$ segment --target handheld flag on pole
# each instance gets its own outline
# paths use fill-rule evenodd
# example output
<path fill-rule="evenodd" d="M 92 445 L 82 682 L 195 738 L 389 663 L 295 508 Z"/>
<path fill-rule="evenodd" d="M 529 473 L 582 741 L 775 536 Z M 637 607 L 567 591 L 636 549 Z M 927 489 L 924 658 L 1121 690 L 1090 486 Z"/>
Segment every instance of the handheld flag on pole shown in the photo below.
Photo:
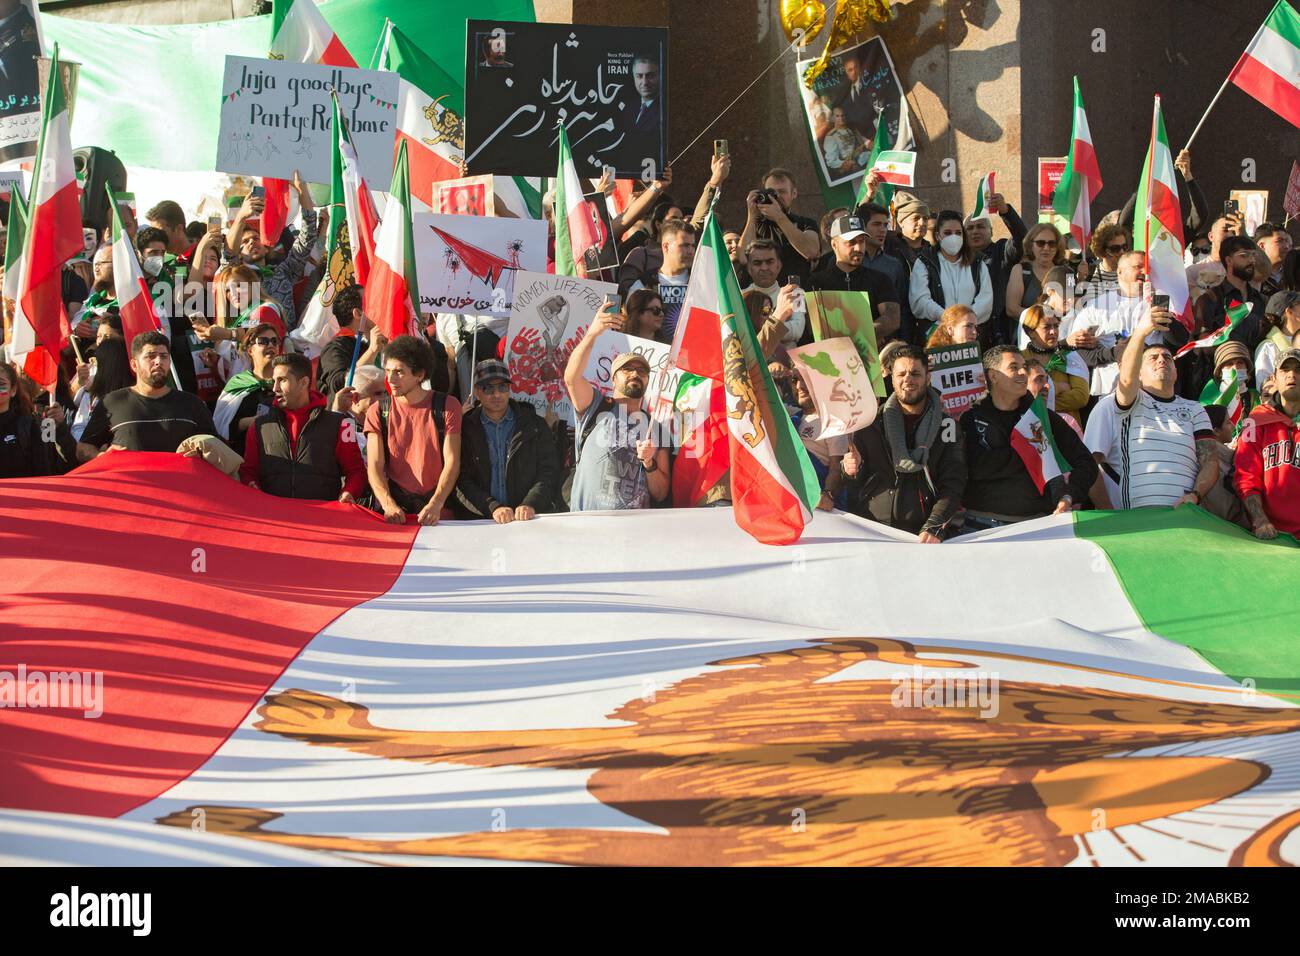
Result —
<path fill-rule="evenodd" d="M 376 238 L 375 257 L 368 283 L 364 290 L 364 310 L 382 334 L 388 338 L 415 332 L 418 327 L 419 307 L 410 201 L 407 150 L 403 142 L 399 147 L 385 213 Z"/>
<path fill-rule="evenodd" d="M 64 263 L 85 249 L 81 225 L 80 190 L 77 182 L 70 139 L 70 120 L 59 63 L 59 47 L 55 44 L 42 105 L 42 122 L 38 142 L 19 294 L 20 307 L 34 333 L 35 341 L 56 358 L 70 336 L 70 327 L 62 297 L 62 274 Z M 54 382 L 37 380 L 48 387 Z"/>
<path fill-rule="evenodd" d="M 566 132 L 561 125 L 559 132 L 557 175 L 555 198 L 555 270 L 557 275 L 574 276 L 580 275 L 578 266 L 586 250 L 601 243 L 596 228 L 596 220 L 590 209 L 572 157 Z"/>
<path fill-rule="evenodd" d="M 1074 76 L 1074 101 L 1070 150 L 1062 177 L 1053 193 L 1052 202 L 1055 213 L 1070 222 L 1070 232 L 1081 250 L 1085 250 L 1091 235 L 1090 205 L 1103 187 L 1099 166 L 1082 100 L 1078 77 Z"/>
<path fill-rule="evenodd" d="M 878 160 L 882 153 L 892 150 L 893 144 L 883 109 L 877 113 L 877 123 L 871 151 L 855 203 L 860 206 L 870 201 L 886 207 L 891 207 L 896 187 L 887 181 L 879 181 L 872 197 L 867 197 L 867 183 L 870 171 L 875 168 Z M 901 108 L 906 113 L 906 102 L 902 101 Z"/>
<path fill-rule="evenodd" d="M 1161 112 L 1160 98 L 1157 94 L 1154 101 L 1150 146 L 1146 156 L 1135 207 L 1134 236 L 1134 249 L 1145 253 L 1145 269 L 1154 290 L 1170 297 L 1169 308 L 1190 333 L 1193 327 L 1185 267 L 1182 216 L 1172 156 Z"/>

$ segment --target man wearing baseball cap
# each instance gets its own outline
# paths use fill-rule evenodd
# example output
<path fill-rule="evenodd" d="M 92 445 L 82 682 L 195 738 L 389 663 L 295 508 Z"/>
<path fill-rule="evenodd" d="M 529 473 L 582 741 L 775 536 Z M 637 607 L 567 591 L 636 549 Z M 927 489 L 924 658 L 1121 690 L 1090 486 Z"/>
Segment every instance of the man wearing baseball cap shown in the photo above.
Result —
<path fill-rule="evenodd" d="M 612 395 L 605 397 L 583 376 L 597 339 L 607 331 L 622 331 L 623 315 L 612 305 L 607 305 L 592 321 L 584 337 L 571 354 L 565 370 L 565 384 L 574 409 L 577 451 L 577 459 L 570 498 L 570 511 L 646 509 L 652 501 L 664 501 L 670 490 L 668 450 L 657 446 L 655 427 L 642 405 L 652 370 L 644 356 L 630 352 L 619 354 L 611 361 L 609 377 Z"/>
<path fill-rule="evenodd" d="M 810 288 L 815 291 L 860 291 L 868 294 L 872 309 L 877 344 L 882 344 L 899 329 L 900 321 L 900 310 L 896 289 L 883 274 L 864 265 L 867 243 L 867 236 L 861 219 L 855 215 L 845 215 L 833 220 L 830 230 L 830 241 L 835 261 L 826 268 L 813 274 L 810 280 Z M 811 342 L 811 328 L 805 337 Z"/>
<path fill-rule="evenodd" d="M 557 467 L 554 441 L 549 430 L 530 404 L 511 399 L 508 366 L 497 358 L 478 362 L 473 379 L 474 407 L 462 417 L 462 464 L 456 487 L 457 508 L 467 518 L 491 518 L 498 524 L 531 519 L 553 509 Z"/>
<path fill-rule="evenodd" d="M 1239 436 L 1234 461 L 1235 484 L 1250 520 L 1253 532 L 1260 539 L 1273 539 L 1279 531 L 1295 535 L 1300 533 L 1300 459 L 1296 456 L 1300 443 L 1300 348 L 1291 347 L 1280 353 L 1273 379 L 1276 390 L 1268 404 L 1261 405 L 1251 413 Z"/>

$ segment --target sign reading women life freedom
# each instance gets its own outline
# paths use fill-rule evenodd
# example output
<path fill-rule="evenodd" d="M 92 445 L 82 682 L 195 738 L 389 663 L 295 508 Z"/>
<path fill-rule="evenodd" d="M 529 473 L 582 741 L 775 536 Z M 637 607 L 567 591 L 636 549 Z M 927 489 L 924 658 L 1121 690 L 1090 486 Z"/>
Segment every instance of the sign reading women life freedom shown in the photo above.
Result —
<path fill-rule="evenodd" d="M 362 173 L 371 188 L 386 189 L 391 181 L 399 78 L 396 73 L 308 64 L 282 60 L 227 56 L 225 62 L 216 171 L 290 180 L 296 169 L 307 182 L 330 183 L 331 175 L 333 108 L 330 92 L 337 91 L 340 108 L 355 147 Z"/>

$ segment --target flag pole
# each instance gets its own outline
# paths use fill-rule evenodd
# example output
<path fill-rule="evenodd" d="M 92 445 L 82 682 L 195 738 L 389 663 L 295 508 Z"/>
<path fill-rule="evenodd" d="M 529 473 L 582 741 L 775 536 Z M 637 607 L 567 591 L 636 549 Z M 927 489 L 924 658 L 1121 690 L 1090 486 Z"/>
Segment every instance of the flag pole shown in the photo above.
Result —
<path fill-rule="evenodd" d="M 1184 149 L 1190 149 L 1192 143 L 1210 113 L 1229 83 L 1235 71 L 1235 66 L 1219 89 L 1186 142 Z"/>
<path fill-rule="evenodd" d="M 346 381 L 346 387 L 352 388 L 355 371 L 359 361 L 362 328 L 356 330 L 353 353 Z M 363 325 L 365 320 L 364 315 L 358 322 L 359 325 Z"/>

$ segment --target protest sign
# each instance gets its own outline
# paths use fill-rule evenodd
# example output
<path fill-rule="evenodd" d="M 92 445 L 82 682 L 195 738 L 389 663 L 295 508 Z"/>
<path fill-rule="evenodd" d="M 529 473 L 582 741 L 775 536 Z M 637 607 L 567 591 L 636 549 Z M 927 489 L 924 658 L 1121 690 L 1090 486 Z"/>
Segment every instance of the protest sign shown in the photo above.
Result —
<path fill-rule="evenodd" d="M 608 164 L 623 178 L 658 178 L 667 162 L 667 29 L 468 20 L 466 44 L 466 161 L 471 172 L 554 177 L 557 164 L 557 123 L 564 123 L 579 176 L 594 177 Z"/>
<path fill-rule="evenodd" d="M 493 175 L 460 178 L 432 183 L 433 210 L 441 214 L 491 216 L 496 215 Z"/>
<path fill-rule="evenodd" d="M 280 60 L 226 56 L 215 170 L 289 180 L 297 169 L 307 182 L 331 183 L 333 105 L 330 92 L 337 90 L 340 108 L 358 156 L 361 173 L 370 184 L 391 182 L 399 78 L 396 72 L 353 69 Z"/>
<path fill-rule="evenodd" d="M 877 398 L 885 398 L 885 393 L 874 329 L 872 310 L 868 294 L 864 292 L 819 291 L 806 293 L 805 298 L 808 316 L 815 342 L 842 336 L 852 340 L 865 367 Z"/>
<path fill-rule="evenodd" d="M 584 194 L 584 212 L 593 218 L 599 242 L 584 249 L 577 265 L 580 274 L 585 277 L 606 282 L 616 282 L 619 263 L 619 257 L 616 245 L 611 217 L 606 196 L 597 190 Z"/>
<path fill-rule="evenodd" d="M 616 293 L 618 286 L 541 272 L 520 272 L 515 277 L 515 290 L 507 335 L 506 361 L 510 370 L 512 397 L 532 405 L 540 416 L 551 414 L 567 421 L 572 421 L 572 410 L 563 381 L 563 374 L 570 354 L 585 333 L 608 295 Z"/>
<path fill-rule="evenodd" d="M 41 121 L 41 92 L 38 64 L 43 48 L 39 17 L 34 15 L 36 0 L 21 0 L 16 4 L 5 4 L 9 8 L 0 27 L 0 161 L 5 162 L 35 156 Z"/>
<path fill-rule="evenodd" d="M 1285 192 L 1283 206 L 1287 221 L 1300 215 L 1300 162 L 1294 161 L 1292 167 Z"/>
<path fill-rule="evenodd" d="M 846 337 L 834 337 L 788 350 L 793 369 L 803 382 L 816 407 L 820 428 L 819 433 L 808 437 L 818 440 L 840 437 L 869 426 L 876 417 L 878 405 L 870 377 L 853 341 Z"/>
<path fill-rule="evenodd" d="M 546 267 L 547 229 L 544 221 L 496 217 L 464 216 L 417 213 L 412 217 L 421 313 L 449 313 L 510 318 L 517 274 L 521 271 L 543 272 Z"/>
<path fill-rule="evenodd" d="M 931 385 L 939 391 L 946 412 L 955 419 L 972 405 L 982 399 L 986 393 L 986 383 L 978 343 L 966 343 L 926 349 L 931 378 Z"/>
<path fill-rule="evenodd" d="M 913 144 L 904 103 L 903 91 L 887 48 L 880 36 L 836 53 L 809 88 L 803 81 L 805 73 L 821 56 L 798 59 L 795 65 L 796 84 L 803 99 L 805 114 L 814 143 L 815 158 L 828 185 L 835 186 L 861 176 L 866 168 L 875 136 L 878 116 L 883 109 L 893 150 L 910 150 Z"/>

